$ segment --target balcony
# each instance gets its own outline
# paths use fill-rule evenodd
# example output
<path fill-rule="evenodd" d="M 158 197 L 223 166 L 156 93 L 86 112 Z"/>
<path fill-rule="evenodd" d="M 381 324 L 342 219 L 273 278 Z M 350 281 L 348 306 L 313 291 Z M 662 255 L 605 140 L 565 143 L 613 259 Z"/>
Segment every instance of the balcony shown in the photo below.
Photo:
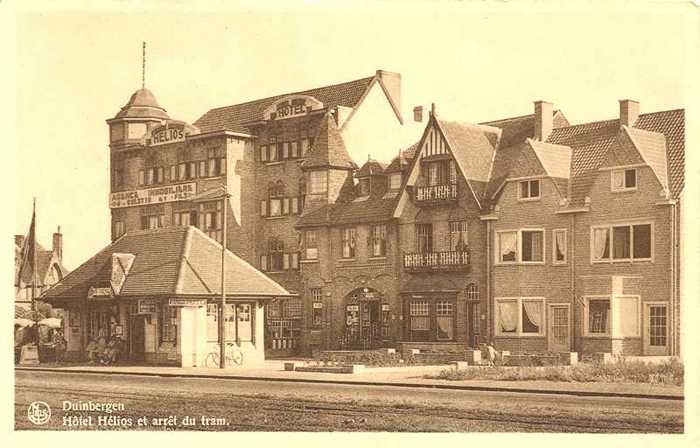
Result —
<path fill-rule="evenodd" d="M 415 187 L 415 200 L 417 204 L 422 205 L 438 204 L 450 201 L 455 201 L 457 198 L 457 184 L 441 184 L 443 185 L 421 186 Z"/>
<path fill-rule="evenodd" d="M 409 272 L 432 271 L 454 271 L 467 270 L 470 263 L 470 254 L 467 249 L 462 251 L 429 252 L 427 253 L 410 253 L 404 254 L 404 270 Z"/>

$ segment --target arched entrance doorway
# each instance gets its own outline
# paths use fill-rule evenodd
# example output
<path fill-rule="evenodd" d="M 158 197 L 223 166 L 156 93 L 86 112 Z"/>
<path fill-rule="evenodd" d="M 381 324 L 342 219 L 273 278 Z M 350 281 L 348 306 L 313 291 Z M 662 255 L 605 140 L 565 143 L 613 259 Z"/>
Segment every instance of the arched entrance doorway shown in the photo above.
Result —
<path fill-rule="evenodd" d="M 381 346 L 383 339 L 384 332 L 382 329 L 385 322 L 382 303 L 383 294 L 373 288 L 363 287 L 351 291 L 345 298 L 345 335 L 343 343 L 345 348 L 356 349 L 366 349 L 375 348 Z"/>

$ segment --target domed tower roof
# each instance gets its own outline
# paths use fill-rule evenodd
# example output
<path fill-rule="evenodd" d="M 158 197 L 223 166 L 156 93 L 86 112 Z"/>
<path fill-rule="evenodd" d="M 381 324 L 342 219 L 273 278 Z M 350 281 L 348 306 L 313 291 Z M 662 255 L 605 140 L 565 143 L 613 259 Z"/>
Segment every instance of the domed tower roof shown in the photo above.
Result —
<path fill-rule="evenodd" d="M 168 119 L 170 118 L 165 109 L 160 106 L 152 92 L 145 88 L 141 88 L 134 93 L 126 104 L 114 118 L 147 118 Z"/>

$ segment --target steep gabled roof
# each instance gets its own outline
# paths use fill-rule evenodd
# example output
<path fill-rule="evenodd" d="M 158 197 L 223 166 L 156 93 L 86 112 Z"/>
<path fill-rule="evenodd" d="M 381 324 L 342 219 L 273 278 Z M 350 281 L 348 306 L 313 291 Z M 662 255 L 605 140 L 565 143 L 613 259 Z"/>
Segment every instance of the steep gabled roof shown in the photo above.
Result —
<path fill-rule="evenodd" d="M 367 177 L 375 175 L 384 175 L 385 171 L 385 167 L 377 161 L 370 158 L 355 174 L 355 178 L 360 178 Z"/>
<path fill-rule="evenodd" d="M 527 142 L 536 155 L 546 173 L 549 177 L 567 179 L 570 177 L 570 172 L 572 149 L 566 146 L 552 144 L 530 139 Z"/>
<path fill-rule="evenodd" d="M 311 96 L 322 102 L 325 108 L 329 109 L 339 106 L 354 108 L 358 105 L 376 76 L 372 76 L 348 82 L 297 92 L 292 92 L 261 99 L 223 107 L 212 109 L 207 112 L 194 123 L 203 133 L 225 130 L 237 132 L 250 132 L 245 124 L 263 119 L 263 111 L 278 100 L 290 95 L 306 95 Z"/>
<path fill-rule="evenodd" d="M 36 242 L 36 260 L 37 282 L 37 286 L 44 286 L 46 278 L 54 264 L 60 272 L 61 276 L 67 275 L 69 271 L 61 262 L 52 250 L 46 250 L 42 245 Z M 22 247 L 18 242 L 23 243 L 27 239 L 23 236 L 15 235 L 15 272 L 14 281 L 17 281 L 17 272 L 20 268 Z M 24 285 L 29 285 L 33 283 L 33 278 L 32 265 L 24 266 L 19 281 Z"/>
<path fill-rule="evenodd" d="M 314 140 L 313 145 L 301 165 L 301 169 L 322 168 L 332 167 L 336 168 L 353 169 L 357 167 L 346 149 L 344 141 L 333 117 L 331 113 L 326 113 L 319 126 L 318 132 Z"/>
<path fill-rule="evenodd" d="M 663 134 L 623 126 L 623 130 L 627 133 L 646 164 L 648 164 L 657 177 L 664 190 L 669 190 L 668 176 L 666 140 Z"/>
<path fill-rule="evenodd" d="M 48 301 L 55 299 L 85 299 L 91 287 L 110 287 L 113 254 L 133 254 L 135 257 L 119 293 L 120 297 L 164 296 L 173 295 L 204 295 L 220 293 L 221 245 L 205 235 L 196 227 L 173 227 L 127 233 L 89 259 L 41 296 Z M 276 297 L 290 295 L 284 288 L 229 251 L 225 260 L 227 295 L 247 295 Z"/>

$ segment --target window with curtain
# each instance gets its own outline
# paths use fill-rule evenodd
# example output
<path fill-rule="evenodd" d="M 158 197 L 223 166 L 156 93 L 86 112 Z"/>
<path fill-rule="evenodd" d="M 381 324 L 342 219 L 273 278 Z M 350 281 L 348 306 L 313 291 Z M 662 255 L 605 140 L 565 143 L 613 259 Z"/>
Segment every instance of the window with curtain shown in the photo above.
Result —
<path fill-rule="evenodd" d="M 554 244 L 553 255 L 553 263 L 558 264 L 562 264 L 566 263 L 567 252 L 567 248 L 566 229 L 559 229 L 557 230 L 553 230 L 553 240 Z"/>
<path fill-rule="evenodd" d="M 592 227 L 592 261 L 623 261 L 635 259 L 648 260 L 652 257 L 652 224 L 634 224 L 632 225 L 622 225 L 599 227 Z"/>
<path fill-rule="evenodd" d="M 523 262 L 539 262 L 544 261 L 544 252 L 543 248 L 544 232 L 539 230 L 537 231 L 522 231 L 521 234 L 522 248 L 521 253 Z"/>
<path fill-rule="evenodd" d="M 516 300 L 501 300 L 496 302 L 497 318 L 497 329 L 500 334 L 517 334 L 518 326 L 518 306 Z"/>
<path fill-rule="evenodd" d="M 610 330 L 609 314 L 610 310 L 610 299 L 594 299 L 588 301 L 588 333 L 593 334 L 609 334 Z"/>
<path fill-rule="evenodd" d="M 497 232 L 497 239 L 499 262 L 517 262 L 517 231 L 510 231 L 506 232 Z"/>
<path fill-rule="evenodd" d="M 308 230 L 304 232 L 305 238 L 304 245 L 305 243 L 305 259 L 309 260 L 313 260 L 318 258 L 317 230 Z"/>
<path fill-rule="evenodd" d="M 468 246 L 467 221 L 450 221 L 449 224 L 450 248 L 451 251 L 465 251 Z"/>
<path fill-rule="evenodd" d="M 386 255 L 386 237 L 387 229 L 385 224 L 372 226 L 372 256 L 377 257 Z"/>
<path fill-rule="evenodd" d="M 430 324 L 429 301 L 411 301 L 409 305 L 410 323 L 410 327 L 412 331 L 428 331 L 430 328 Z"/>
<path fill-rule="evenodd" d="M 521 332 L 524 333 L 538 334 L 542 332 L 543 301 L 537 300 L 535 301 L 531 300 L 522 300 L 522 313 Z"/>
<path fill-rule="evenodd" d="M 454 339 L 454 310 L 453 303 L 449 301 L 440 300 L 435 303 L 436 308 L 435 312 L 436 318 L 437 330 L 436 339 L 441 340 L 450 340 Z"/>
<path fill-rule="evenodd" d="M 609 258 L 610 250 L 610 233 L 608 228 L 595 228 L 593 231 L 593 260 L 604 260 Z"/>
<path fill-rule="evenodd" d="M 356 233 L 356 229 L 353 227 L 349 227 L 341 230 L 341 236 L 342 258 L 355 258 Z"/>

